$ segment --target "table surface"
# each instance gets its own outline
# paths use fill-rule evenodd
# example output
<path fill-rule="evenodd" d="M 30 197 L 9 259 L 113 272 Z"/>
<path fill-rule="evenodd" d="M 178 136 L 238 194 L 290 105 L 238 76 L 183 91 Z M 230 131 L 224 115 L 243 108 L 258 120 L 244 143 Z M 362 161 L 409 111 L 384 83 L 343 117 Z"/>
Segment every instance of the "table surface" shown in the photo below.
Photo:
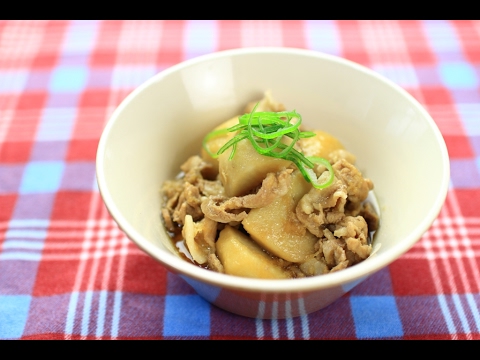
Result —
<path fill-rule="evenodd" d="M 480 21 L 67 21 L 26 21 L 2 20 L 0 24 L 0 339 L 480 339 L 480 117 Z M 417 244 L 390 266 L 369 278 L 333 304 L 315 313 L 292 319 L 259 320 L 233 315 L 211 305 L 197 295 L 183 279 L 172 274 L 137 248 L 119 229 L 104 207 L 95 179 L 95 155 L 101 132 L 111 113 L 132 90 L 153 75 L 186 59 L 222 50 L 253 46 L 281 46 L 311 49 L 347 58 L 370 68 L 392 80 L 413 95 L 431 114 L 445 139 L 451 163 L 451 179 L 446 201 L 437 219 Z"/>

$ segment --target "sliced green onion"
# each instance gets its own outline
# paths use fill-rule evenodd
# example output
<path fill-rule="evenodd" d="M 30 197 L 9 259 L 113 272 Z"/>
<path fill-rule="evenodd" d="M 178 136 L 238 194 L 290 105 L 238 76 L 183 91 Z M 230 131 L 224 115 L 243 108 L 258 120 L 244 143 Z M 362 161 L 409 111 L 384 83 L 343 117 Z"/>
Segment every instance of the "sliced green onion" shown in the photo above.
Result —
<path fill-rule="evenodd" d="M 307 157 L 303 154 L 295 149 L 294 146 L 299 139 L 313 137 L 316 133 L 309 131 L 299 131 L 302 120 L 301 115 L 295 111 L 270 112 L 266 111 L 260 112 L 255 112 L 258 106 L 258 102 L 251 112 L 243 115 L 238 118 L 239 123 L 228 128 L 215 130 L 205 136 L 202 143 L 203 147 L 212 158 L 216 158 L 232 146 L 232 150 L 229 156 L 230 161 L 235 154 L 238 142 L 248 139 L 256 151 L 260 154 L 266 156 L 288 160 L 294 163 L 307 181 L 311 183 L 315 188 L 320 189 L 326 188 L 332 184 L 334 179 L 334 174 L 332 166 L 326 159 L 319 157 Z M 214 154 L 208 149 L 208 141 L 215 137 L 229 132 L 236 132 L 235 136 L 227 142 Z M 330 175 L 327 181 L 323 183 L 318 183 L 318 178 L 314 170 L 315 164 L 321 164 L 326 167 Z M 291 139 L 287 145 L 282 141 L 285 135 Z M 294 123 L 290 123 L 293 119 L 297 119 Z"/>

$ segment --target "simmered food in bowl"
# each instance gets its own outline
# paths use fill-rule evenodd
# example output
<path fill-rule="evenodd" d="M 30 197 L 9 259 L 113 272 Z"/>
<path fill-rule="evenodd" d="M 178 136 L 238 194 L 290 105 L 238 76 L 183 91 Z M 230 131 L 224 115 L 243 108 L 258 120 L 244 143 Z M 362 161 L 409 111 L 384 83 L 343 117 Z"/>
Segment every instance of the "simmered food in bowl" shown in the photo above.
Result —
<path fill-rule="evenodd" d="M 379 215 L 372 203 L 373 182 L 362 175 L 355 165 L 355 156 L 346 149 L 336 137 L 318 129 L 303 131 L 301 115 L 294 111 L 288 111 L 266 91 L 265 98 L 246 106 L 245 113 L 222 123 L 205 136 L 202 149 L 184 162 L 176 179 L 167 180 L 162 186 L 163 202 L 162 214 L 164 223 L 177 247 L 186 260 L 213 271 L 244 277 L 275 279 L 297 278 L 320 275 L 350 267 L 368 258 L 372 252 L 372 238 L 379 225 Z"/>

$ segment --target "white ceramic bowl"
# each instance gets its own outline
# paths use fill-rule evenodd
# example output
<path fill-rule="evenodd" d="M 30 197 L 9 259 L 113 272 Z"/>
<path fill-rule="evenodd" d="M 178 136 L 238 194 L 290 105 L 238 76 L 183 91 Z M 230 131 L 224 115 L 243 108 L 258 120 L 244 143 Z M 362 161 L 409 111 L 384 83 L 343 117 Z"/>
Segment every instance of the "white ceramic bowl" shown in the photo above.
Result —
<path fill-rule="evenodd" d="M 182 277 L 206 300 L 230 312 L 255 318 L 280 318 L 293 317 L 319 310 L 336 300 L 366 278 L 396 260 L 416 243 L 436 218 L 444 202 L 449 184 L 449 162 L 445 143 L 436 125 L 424 108 L 404 90 L 379 74 L 345 59 L 307 50 L 286 48 L 245 48 L 210 54 L 183 62 L 157 74 L 133 91 L 118 107 L 109 120 L 100 139 L 97 156 L 97 180 L 102 197 L 113 218 L 133 242 L 168 269 Z M 203 136 L 215 126 L 241 112 L 247 102 L 261 98 L 269 88 L 278 101 L 302 114 L 305 126 L 324 130 L 337 137 L 357 158 L 356 166 L 375 183 L 374 191 L 380 208 L 381 222 L 375 238 L 376 254 L 355 266 L 333 273 L 307 278 L 284 280 L 267 280 L 236 277 L 202 269 L 178 257 L 160 218 L 161 200 L 159 191 L 163 182 L 174 177 L 188 156 L 199 153 Z"/>

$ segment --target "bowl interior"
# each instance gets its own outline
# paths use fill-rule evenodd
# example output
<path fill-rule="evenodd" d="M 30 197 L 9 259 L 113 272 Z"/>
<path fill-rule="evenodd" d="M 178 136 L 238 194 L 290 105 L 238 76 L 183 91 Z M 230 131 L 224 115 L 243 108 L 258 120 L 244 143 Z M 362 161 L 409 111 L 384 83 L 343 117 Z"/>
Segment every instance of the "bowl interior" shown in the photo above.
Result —
<path fill-rule="evenodd" d="M 376 246 L 380 245 L 375 257 L 353 267 L 337 273 L 306 280 L 310 286 L 327 286 L 335 281 L 345 282 L 360 278 L 385 266 L 409 249 L 429 227 L 438 214 L 445 198 L 449 180 L 449 166 L 445 143 L 434 122 L 422 107 L 406 92 L 386 79 L 359 65 L 331 56 L 304 50 L 292 49 L 258 48 L 223 52 L 191 60 L 164 71 L 145 83 L 128 96 L 113 114 L 105 129 L 99 145 L 97 159 L 97 174 L 100 191 L 112 215 L 129 237 L 143 249 L 172 270 L 212 282 L 228 282 L 225 275 L 208 273 L 178 258 L 171 242 L 163 228 L 160 215 L 161 203 L 159 190 L 163 182 L 174 177 L 188 156 L 199 153 L 203 136 L 215 126 L 227 119 L 240 113 L 246 103 L 261 98 L 265 90 L 270 89 L 275 99 L 285 104 L 288 109 L 295 109 L 302 115 L 305 127 L 327 131 L 337 137 L 357 158 L 357 167 L 375 183 L 374 191 L 381 211 L 381 224 L 375 238 Z M 291 281 L 276 281 L 281 286 L 292 286 Z M 255 287 L 255 282 L 248 281 L 248 286 Z"/>

